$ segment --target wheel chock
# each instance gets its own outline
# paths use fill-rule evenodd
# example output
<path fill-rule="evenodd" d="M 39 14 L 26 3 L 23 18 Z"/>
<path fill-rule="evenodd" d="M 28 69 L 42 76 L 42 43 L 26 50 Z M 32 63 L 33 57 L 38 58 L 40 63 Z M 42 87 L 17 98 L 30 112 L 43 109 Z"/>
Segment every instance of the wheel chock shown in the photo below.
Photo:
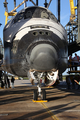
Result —
<path fill-rule="evenodd" d="M 48 102 L 48 100 L 31 100 L 34 102 Z"/>
<path fill-rule="evenodd" d="M 55 88 L 52 86 L 46 86 L 48 87 L 44 87 L 47 88 Z"/>
<path fill-rule="evenodd" d="M 1 87 L 0 87 L 0 89 L 5 89 Z"/>

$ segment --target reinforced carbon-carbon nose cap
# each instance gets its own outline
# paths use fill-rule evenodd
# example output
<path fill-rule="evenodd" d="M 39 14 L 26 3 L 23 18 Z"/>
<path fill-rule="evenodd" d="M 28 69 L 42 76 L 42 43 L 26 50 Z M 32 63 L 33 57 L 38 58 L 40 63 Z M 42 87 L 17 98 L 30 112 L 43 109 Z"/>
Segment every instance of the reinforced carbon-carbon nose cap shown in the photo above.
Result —
<path fill-rule="evenodd" d="M 57 67 L 58 57 L 56 49 L 51 45 L 49 44 L 39 44 L 37 45 L 32 49 L 30 57 L 30 62 L 31 66 L 33 69 L 42 70 L 47 70 L 56 69 Z"/>

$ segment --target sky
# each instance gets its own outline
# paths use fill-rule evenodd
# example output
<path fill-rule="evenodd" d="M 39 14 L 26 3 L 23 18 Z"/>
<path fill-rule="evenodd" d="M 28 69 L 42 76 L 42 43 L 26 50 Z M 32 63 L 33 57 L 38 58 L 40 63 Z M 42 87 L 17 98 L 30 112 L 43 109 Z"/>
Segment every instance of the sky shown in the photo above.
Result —
<path fill-rule="evenodd" d="M 70 16 L 70 5 L 69 0 L 61 0 L 61 4 L 60 17 L 60 22 L 65 28 L 65 25 L 69 22 Z M 0 22 L 2 25 L 0 27 L 0 37 L 3 43 L 3 29 L 5 25 L 5 16 L 4 15 L 5 11 L 4 4 L 3 4 L 5 0 L 0 0 Z M 52 1 L 48 9 L 57 17 L 58 17 L 57 6 L 57 0 L 52 0 Z M 13 1 L 15 0 L 7 0 L 8 4 L 8 12 L 9 12 L 14 9 L 14 2 Z M 38 5 L 41 6 L 45 7 L 44 6 L 44 4 L 45 0 L 37 0 L 39 1 Z M 16 6 L 17 6 L 24 0 L 16 0 Z M 33 4 L 28 0 L 27 5 L 28 6 L 33 6 Z M 24 6 L 23 4 L 22 6 L 17 9 L 17 12 L 25 7 Z M 80 55 L 80 51 L 78 51 L 77 54 Z M 36 4 L 36 0 L 32 0 L 35 2 Z M 50 0 L 47 0 L 48 4 Z M 75 2 L 75 0 L 74 0 L 74 4 Z M 74 53 L 73 56 L 74 58 Z"/>

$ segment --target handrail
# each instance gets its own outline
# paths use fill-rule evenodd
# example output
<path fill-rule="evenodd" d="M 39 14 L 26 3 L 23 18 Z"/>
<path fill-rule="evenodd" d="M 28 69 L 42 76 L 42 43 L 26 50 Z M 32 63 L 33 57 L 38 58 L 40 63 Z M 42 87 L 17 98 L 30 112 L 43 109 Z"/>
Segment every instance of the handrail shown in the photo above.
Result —
<path fill-rule="evenodd" d="M 75 13 L 75 9 L 77 9 L 76 5 L 74 8 L 74 1 L 73 0 L 69 0 L 70 4 L 70 10 L 71 12 L 70 21 L 73 21 L 76 17 Z"/>

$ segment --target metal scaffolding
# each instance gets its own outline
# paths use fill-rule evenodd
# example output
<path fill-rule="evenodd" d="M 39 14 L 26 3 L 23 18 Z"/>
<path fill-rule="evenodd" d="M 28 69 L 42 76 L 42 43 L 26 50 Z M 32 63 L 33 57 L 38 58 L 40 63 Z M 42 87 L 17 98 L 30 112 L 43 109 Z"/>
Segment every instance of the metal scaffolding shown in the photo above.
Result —
<path fill-rule="evenodd" d="M 77 9 L 76 8 L 75 16 L 77 16 L 72 19 L 71 20 L 71 15 L 70 17 L 70 21 L 66 24 L 65 28 L 67 32 L 67 36 L 68 46 L 68 55 L 69 55 L 79 50 L 80 50 L 80 0 L 77 0 L 76 3 L 76 5 L 75 5 Z M 75 11 L 75 8 L 74 9 Z M 72 16 L 72 13 L 71 14 Z"/>

